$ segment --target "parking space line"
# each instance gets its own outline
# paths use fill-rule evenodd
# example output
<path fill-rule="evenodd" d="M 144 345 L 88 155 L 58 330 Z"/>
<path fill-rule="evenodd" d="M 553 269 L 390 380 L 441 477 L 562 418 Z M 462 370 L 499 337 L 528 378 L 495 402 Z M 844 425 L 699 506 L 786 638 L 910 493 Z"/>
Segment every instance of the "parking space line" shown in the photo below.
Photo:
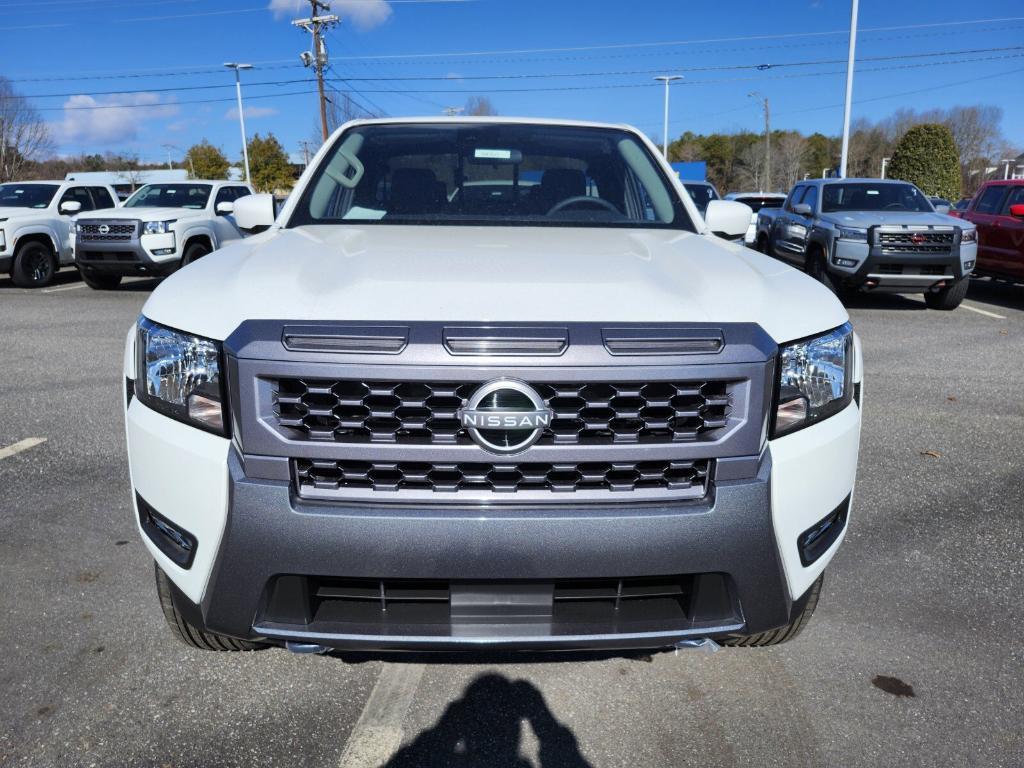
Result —
<path fill-rule="evenodd" d="M 45 294 L 63 291 L 72 290 L 80 288 L 85 287 L 85 283 L 79 283 L 75 284 L 61 286 L 56 288 L 44 289 L 41 292 Z"/>
<path fill-rule="evenodd" d="M 35 437 L 27 438 L 8 446 L 4 448 L 0 448 L 0 460 L 7 458 L 46 442 L 47 438 Z"/>
<path fill-rule="evenodd" d="M 975 307 L 965 303 L 961 303 L 960 308 L 969 310 L 991 318 L 1003 320 L 1007 319 L 1005 316 Z"/>
<path fill-rule="evenodd" d="M 376 768 L 384 764 L 397 752 L 403 737 L 402 722 L 406 715 L 418 688 L 424 669 L 423 664 L 406 664 L 386 663 L 346 744 L 339 764 L 340 768 Z"/>

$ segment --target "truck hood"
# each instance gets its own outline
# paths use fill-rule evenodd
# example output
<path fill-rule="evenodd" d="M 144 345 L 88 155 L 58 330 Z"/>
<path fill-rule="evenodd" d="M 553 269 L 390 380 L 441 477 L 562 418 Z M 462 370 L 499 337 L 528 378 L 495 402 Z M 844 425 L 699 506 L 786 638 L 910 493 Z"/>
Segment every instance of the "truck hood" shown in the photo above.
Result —
<path fill-rule="evenodd" d="M 947 215 L 934 212 L 919 213 L 915 212 L 899 211 L 882 212 L 878 211 L 865 211 L 863 212 L 841 212 L 822 214 L 821 219 L 839 226 L 862 228 L 878 225 L 944 226 L 964 227 L 963 221 Z"/>
<path fill-rule="evenodd" d="M 179 220 L 203 215 L 206 210 L 198 209 L 163 207 L 139 207 L 125 208 L 121 207 L 112 209 L 106 209 L 77 213 L 76 220 L 95 219 L 134 219 L 145 221 Z"/>
<path fill-rule="evenodd" d="M 225 339 L 243 320 L 254 319 L 364 321 L 543 322 L 758 323 L 778 342 L 826 331 L 847 321 L 846 310 L 830 292 L 802 273 L 743 246 L 709 236 L 676 231 L 567 228 L 379 226 L 313 226 L 267 232 L 230 245 L 175 273 L 154 291 L 142 312 L 154 321 L 214 339 Z"/>

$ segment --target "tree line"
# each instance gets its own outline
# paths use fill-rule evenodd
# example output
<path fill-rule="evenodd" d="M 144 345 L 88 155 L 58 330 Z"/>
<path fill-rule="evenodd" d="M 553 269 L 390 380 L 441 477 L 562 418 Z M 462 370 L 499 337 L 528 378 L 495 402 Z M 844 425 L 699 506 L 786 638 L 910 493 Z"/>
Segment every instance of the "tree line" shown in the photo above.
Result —
<path fill-rule="evenodd" d="M 770 179 L 766 175 L 766 145 L 764 133 L 745 132 L 698 134 L 688 131 L 669 143 L 669 161 L 706 161 L 709 180 L 722 192 L 743 190 L 786 191 L 797 181 L 807 177 L 820 177 L 839 166 L 841 137 L 815 133 L 808 135 L 792 130 L 773 130 L 770 136 Z M 851 127 L 847 174 L 851 177 L 880 177 L 883 158 L 892 158 L 900 141 L 911 128 L 920 125 L 941 125 L 949 130 L 959 157 L 960 173 L 955 196 L 973 193 L 987 177 L 985 173 L 1003 158 L 1015 156 L 1020 150 L 1011 146 L 1000 130 L 1003 112 L 999 106 L 975 105 L 921 111 L 902 109 L 877 122 L 859 118 Z"/>

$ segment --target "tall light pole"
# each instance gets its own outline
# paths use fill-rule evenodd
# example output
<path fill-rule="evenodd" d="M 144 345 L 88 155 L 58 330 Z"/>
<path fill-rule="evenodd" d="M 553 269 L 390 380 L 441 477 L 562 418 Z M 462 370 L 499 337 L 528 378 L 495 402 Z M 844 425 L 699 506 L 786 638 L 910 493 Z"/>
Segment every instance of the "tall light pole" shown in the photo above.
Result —
<path fill-rule="evenodd" d="M 888 157 L 883 157 L 881 161 L 881 179 L 886 179 L 886 175 L 887 167 L 892 158 Z"/>
<path fill-rule="evenodd" d="M 666 161 L 668 161 L 668 143 L 669 121 L 669 86 L 672 81 L 684 79 L 681 75 L 664 75 L 662 76 L 657 76 L 653 79 L 664 83 L 664 111 L 663 134 L 663 155 Z"/>
<path fill-rule="evenodd" d="M 854 74 L 856 37 L 859 0 L 852 0 L 851 17 L 848 50 L 848 61 L 845 96 L 844 121 L 842 140 L 840 171 L 839 176 L 844 179 L 847 175 L 847 169 L 852 101 L 853 78 Z"/>
<path fill-rule="evenodd" d="M 241 134 L 245 176 L 244 180 L 246 184 L 251 182 L 249 160 L 247 148 L 247 141 L 244 118 L 240 81 L 240 70 L 246 70 L 254 68 L 252 64 L 236 63 L 225 63 L 224 66 L 235 71 L 236 79 L 236 85 L 237 105 L 239 117 Z"/>
<path fill-rule="evenodd" d="M 167 162 L 169 170 L 173 170 L 173 166 L 171 158 L 171 149 L 178 149 L 175 145 L 167 143 L 161 145 L 167 152 Z"/>
<path fill-rule="evenodd" d="M 765 146 L 766 150 L 765 167 L 765 191 L 771 191 L 771 156 L 770 133 L 770 112 L 769 99 L 759 92 L 756 91 L 746 94 L 750 97 L 755 97 L 763 100 L 763 104 L 765 128 Z"/>

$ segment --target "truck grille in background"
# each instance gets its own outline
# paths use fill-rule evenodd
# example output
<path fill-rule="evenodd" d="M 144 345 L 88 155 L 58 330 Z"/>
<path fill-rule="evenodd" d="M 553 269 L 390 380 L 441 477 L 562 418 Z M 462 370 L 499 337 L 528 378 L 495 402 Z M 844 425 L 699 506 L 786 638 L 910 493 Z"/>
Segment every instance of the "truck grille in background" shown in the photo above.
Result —
<path fill-rule="evenodd" d="M 136 230 L 136 223 L 116 223 L 100 221 L 80 222 L 77 237 L 84 241 L 97 242 L 108 242 L 127 241 L 132 239 Z M 108 230 L 107 232 L 100 232 L 101 226 L 105 226 Z"/>
<path fill-rule="evenodd" d="M 884 253 L 937 254 L 949 254 L 954 242 L 954 234 L 950 231 L 882 231 L 877 233 L 877 242 Z"/>
<path fill-rule="evenodd" d="M 274 382 L 273 403 L 275 420 L 291 439 L 351 443 L 442 444 L 454 445 L 473 444 L 456 415 L 479 383 L 399 382 L 280 378 Z M 556 415 L 537 444 L 558 445 L 641 443 L 646 444 L 713 439 L 716 431 L 726 427 L 731 404 L 728 381 L 638 383 L 531 383 Z"/>
<path fill-rule="evenodd" d="M 389 492 L 401 496 L 403 492 L 423 492 L 442 495 L 479 493 L 488 496 L 503 494 L 513 497 L 527 493 L 533 496 L 584 492 L 611 493 L 626 492 L 634 499 L 638 491 L 655 490 L 660 497 L 701 498 L 706 496 L 712 460 L 561 463 L 440 463 L 343 461 L 311 459 L 295 459 L 292 464 L 299 495 L 314 498 L 339 499 L 362 492 Z"/>

